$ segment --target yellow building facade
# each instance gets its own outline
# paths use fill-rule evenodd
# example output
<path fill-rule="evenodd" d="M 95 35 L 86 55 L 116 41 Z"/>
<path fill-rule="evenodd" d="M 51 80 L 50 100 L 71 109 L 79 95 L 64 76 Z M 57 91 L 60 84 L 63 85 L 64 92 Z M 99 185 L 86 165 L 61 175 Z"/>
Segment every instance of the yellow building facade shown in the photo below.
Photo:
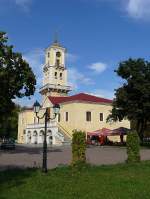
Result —
<path fill-rule="evenodd" d="M 68 85 L 67 78 L 67 70 L 65 62 L 66 49 L 59 44 L 57 40 L 52 45 L 45 50 L 45 63 L 43 67 L 43 85 L 40 90 L 40 92 L 43 98 L 41 105 L 42 107 L 40 113 L 41 115 L 47 106 L 48 107 L 51 115 L 53 115 L 52 108 L 54 104 L 60 104 L 60 112 L 56 119 L 48 123 L 47 140 L 48 144 L 60 145 L 66 142 L 70 142 L 72 137 L 72 130 L 77 129 L 87 132 L 93 131 L 104 128 L 114 129 L 119 127 L 123 127 L 130 128 L 130 124 L 128 120 L 123 120 L 122 122 L 108 123 L 106 121 L 107 116 L 109 115 L 112 108 L 112 101 L 110 100 L 98 97 L 84 93 L 80 93 L 72 96 L 67 95 L 72 88 Z M 18 128 L 18 143 L 43 143 L 44 124 L 44 120 L 38 120 L 35 115 L 32 107 L 19 113 Z"/>

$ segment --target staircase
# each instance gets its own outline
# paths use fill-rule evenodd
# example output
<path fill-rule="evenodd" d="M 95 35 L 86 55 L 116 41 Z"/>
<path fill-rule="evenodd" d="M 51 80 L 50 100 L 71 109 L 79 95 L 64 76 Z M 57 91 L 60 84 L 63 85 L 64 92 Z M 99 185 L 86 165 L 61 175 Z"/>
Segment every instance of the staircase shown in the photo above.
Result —
<path fill-rule="evenodd" d="M 57 122 L 58 129 L 58 133 L 59 131 L 60 135 L 61 133 L 64 138 L 64 142 L 63 140 L 62 143 L 64 145 L 71 145 L 72 136 L 71 133 L 58 123 Z"/>

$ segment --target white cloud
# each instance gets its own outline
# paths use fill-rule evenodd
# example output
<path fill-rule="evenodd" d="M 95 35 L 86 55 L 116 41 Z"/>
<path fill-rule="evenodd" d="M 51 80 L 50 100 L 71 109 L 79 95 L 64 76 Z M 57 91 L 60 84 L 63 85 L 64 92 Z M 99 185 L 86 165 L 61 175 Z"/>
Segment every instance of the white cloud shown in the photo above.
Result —
<path fill-rule="evenodd" d="M 87 77 L 82 73 L 77 70 L 78 69 L 73 68 L 69 68 L 68 71 L 69 84 L 73 87 L 73 90 L 77 90 L 82 84 L 85 85 L 93 85 L 94 83 L 94 81 L 88 77 Z"/>
<path fill-rule="evenodd" d="M 101 89 L 97 89 L 93 91 L 90 93 L 90 94 L 101 97 L 111 99 L 115 98 L 114 97 L 114 91 L 110 90 Z"/>
<path fill-rule="evenodd" d="M 20 9 L 26 12 L 28 12 L 34 1 L 35 0 L 0 0 L 0 6 L 1 12 L 8 9 L 8 11 L 11 7 L 14 8 L 14 6 L 19 8 Z"/>
<path fill-rule="evenodd" d="M 33 0 L 15 0 L 16 5 L 21 7 L 22 8 L 27 11 L 31 5 Z"/>
<path fill-rule="evenodd" d="M 150 0 L 128 0 L 128 3 L 126 5 L 126 9 L 128 13 L 131 17 L 138 18 L 149 18 L 150 16 Z"/>
<path fill-rule="evenodd" d="M 137 19 L 150 20 L 150 0 L 95 0 L 95 2 L 104 3 L 109 3 L 114 4 L 117 8 L 118 4 L 120 8 L 121 6 L 121 11 L 122 9 L 124 13 L 125 12 L 132 18 Z M 92 1 L 93 3 L 93 0 L 84 0 L 87 1 Z"/>
<path fill-rule="evenodd" d="M 10 8 L 14 8 L 14 6 L 15 6 L 25 11 L 29 11 L 30 8 L 34 0 L 0 0 L 0 8 L 1 12 L 7 10 L 7 9 L 9 10 Z"/>
<path fill-rule="evenodd" d="M 44 50 L 39 48 L 37 48 L 33 50 L 28 52 L 29 53 L 25 53 L 23 57 L 29 64 L 32 68 L 34 73 L 35 73 L 37 81 L 37 86 L 38 88 L 42 86 L 42 81 L 43 75 L 42 66 L 44 62 Z"/>
<path fill-rule="evenodd" d="M 78 56 L 74 54 L 68 53 L 66 55 L 66 59 L 67 63 L 72 63 L 77 61 L 78 60 Z"/>
<path fill-rule="evenodd" d="M 107 64 L 100 62 L 95 62 L 97 63 L 92 63 L 91 66 L 90 64 L 88 68 L 89 68 L 95 72 L 97 73 L 101 73 L 106 70 L 107 66 Z"/>

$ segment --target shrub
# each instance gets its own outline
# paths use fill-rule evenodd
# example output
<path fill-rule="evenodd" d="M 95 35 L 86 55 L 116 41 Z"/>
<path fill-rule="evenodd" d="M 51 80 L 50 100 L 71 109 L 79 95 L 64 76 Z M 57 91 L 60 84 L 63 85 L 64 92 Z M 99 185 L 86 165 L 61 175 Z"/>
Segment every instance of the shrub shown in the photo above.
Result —
<path fill-rule="evenodd" d="M 86 149 L 86 136 L 85 132 L 76 130 L 73 131 L 72 147 L 72 165 L 81 165 L 85 163 L 86 163 L 86 153 L 85 155 Z"/>
<path fill-rule="evenodd" d="M 127 163 L 131 163 L 140 162 L 140 140 L 138 135 L 136 131 L 132 131 L 128 133 L 127 138 L 127 154 L 128 158 L 127 159 Z"/>

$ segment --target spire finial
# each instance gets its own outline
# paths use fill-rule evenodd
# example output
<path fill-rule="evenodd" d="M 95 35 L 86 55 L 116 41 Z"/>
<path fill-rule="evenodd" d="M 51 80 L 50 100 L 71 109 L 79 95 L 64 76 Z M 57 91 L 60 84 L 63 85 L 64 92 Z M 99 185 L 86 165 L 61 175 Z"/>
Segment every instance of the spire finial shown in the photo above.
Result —
<path fill-rule="evenodd" d="M 54 34 L 54 43 L 58 43 L 58 32 L 57 30 Z"/>

